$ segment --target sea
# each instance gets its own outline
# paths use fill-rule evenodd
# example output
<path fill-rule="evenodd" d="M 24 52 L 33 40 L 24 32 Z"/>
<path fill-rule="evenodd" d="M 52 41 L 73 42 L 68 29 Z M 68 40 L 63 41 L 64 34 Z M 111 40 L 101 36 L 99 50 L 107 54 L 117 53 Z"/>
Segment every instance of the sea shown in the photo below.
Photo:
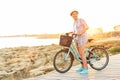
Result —
<path fill-rule="evenodd" d="M 59 44 L 59 39 L 54 38 L 56 39 L 51 38 L 53 39 L 49 38 L 51 39 L 40 39 L 33 37 L 1 37 L 0 40 L 0 48 L 6 48 L 15 47 L 28 46 L 37 46 L 48 45 L 55 44 Z"/>

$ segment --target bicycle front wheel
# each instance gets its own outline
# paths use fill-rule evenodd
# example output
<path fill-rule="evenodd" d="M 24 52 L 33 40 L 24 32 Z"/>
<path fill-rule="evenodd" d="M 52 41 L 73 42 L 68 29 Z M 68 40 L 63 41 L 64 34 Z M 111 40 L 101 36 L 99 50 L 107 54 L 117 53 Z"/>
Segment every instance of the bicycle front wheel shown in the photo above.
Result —
<path fill-rule="evenodd" d="M 60 50 L 59 53 L 58 51 L 54 57 L 53 61 L 53 65 L 56 71 L 61 73 L 65 73 L 66 72 L 72 67 L 73 61 L 73 55 L 70 53 L 68 56 L 68 49 L 66 50 Z"/>
<path fill-rule="evenodd" d="M 88 57 L 89 57 L 90 61 L 89 63 L 92 68 L 96 70 L 101 70 L 105 68 L 108 64 L 109 60 L 109 56 L 107 52 L 104 48 L 100 48 L 96 47 L 92 49 Z"/>

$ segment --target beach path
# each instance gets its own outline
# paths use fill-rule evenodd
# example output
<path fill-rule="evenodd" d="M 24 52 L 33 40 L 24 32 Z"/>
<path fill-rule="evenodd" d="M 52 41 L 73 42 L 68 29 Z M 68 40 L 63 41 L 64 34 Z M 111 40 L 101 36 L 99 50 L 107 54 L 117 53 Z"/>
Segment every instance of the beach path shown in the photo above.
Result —
<path fill-rule="evenodd" d="M 53 71 L 47 74 L 32 78 L 24 79 L 25 80 L 120 80 L 120 54 L 118 54 L 116 55 L 110 56 L 110 58 L 108 66 L 104 69 L 100 71 L 97 71 L 93 69 L 90 67 L 89 68 L 89 73 L 87 74 L 79 74 L 79 73 L 74 70 L 80 66 L 81 65 L 74 66 L 67 72 L 66 73 L 62 73 L 62 74 L 55 71 Z"/>

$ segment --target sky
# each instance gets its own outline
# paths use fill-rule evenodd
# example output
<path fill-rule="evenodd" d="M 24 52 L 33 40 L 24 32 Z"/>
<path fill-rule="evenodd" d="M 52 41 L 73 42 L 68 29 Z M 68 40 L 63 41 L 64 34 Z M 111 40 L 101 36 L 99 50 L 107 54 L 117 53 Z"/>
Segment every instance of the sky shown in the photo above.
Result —
<path fill-rule="evenodd" d="M 73 28 L 73 20 L 70 15 L 70 12 L 73 10 L 78 10 L 79 12 L 79 17 L 84 19 L 90 28 L 94 28 L 99 27 L 103 28 L 104 31 L 108 31 L 113 29 L 113 26 L 118 25 L 120 24 L 120 12 L 119 10 L 120 6 L 118 0 L 0 0 L 0 35 L 7 35 L 26 34 L 32 34 L 51 33 L 64 33 L 72 30 Z"/>

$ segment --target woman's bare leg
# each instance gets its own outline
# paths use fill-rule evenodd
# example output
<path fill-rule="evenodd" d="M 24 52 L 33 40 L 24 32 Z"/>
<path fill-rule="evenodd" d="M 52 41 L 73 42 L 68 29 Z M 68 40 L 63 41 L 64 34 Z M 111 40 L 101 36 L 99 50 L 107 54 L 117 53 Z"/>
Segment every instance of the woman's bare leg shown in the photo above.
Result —
<path fill-rule="evenodd" d="M 88 69 L 87 62 L 87 60 L 84 53 L 85 49 L 85 44 L 83 44 L 83 45 L 78 47 L 78 44 L 77 47 L 79 54 L 80 55 L 83 62 L 82 63 L 82 67 L 86 69 Z"/>

